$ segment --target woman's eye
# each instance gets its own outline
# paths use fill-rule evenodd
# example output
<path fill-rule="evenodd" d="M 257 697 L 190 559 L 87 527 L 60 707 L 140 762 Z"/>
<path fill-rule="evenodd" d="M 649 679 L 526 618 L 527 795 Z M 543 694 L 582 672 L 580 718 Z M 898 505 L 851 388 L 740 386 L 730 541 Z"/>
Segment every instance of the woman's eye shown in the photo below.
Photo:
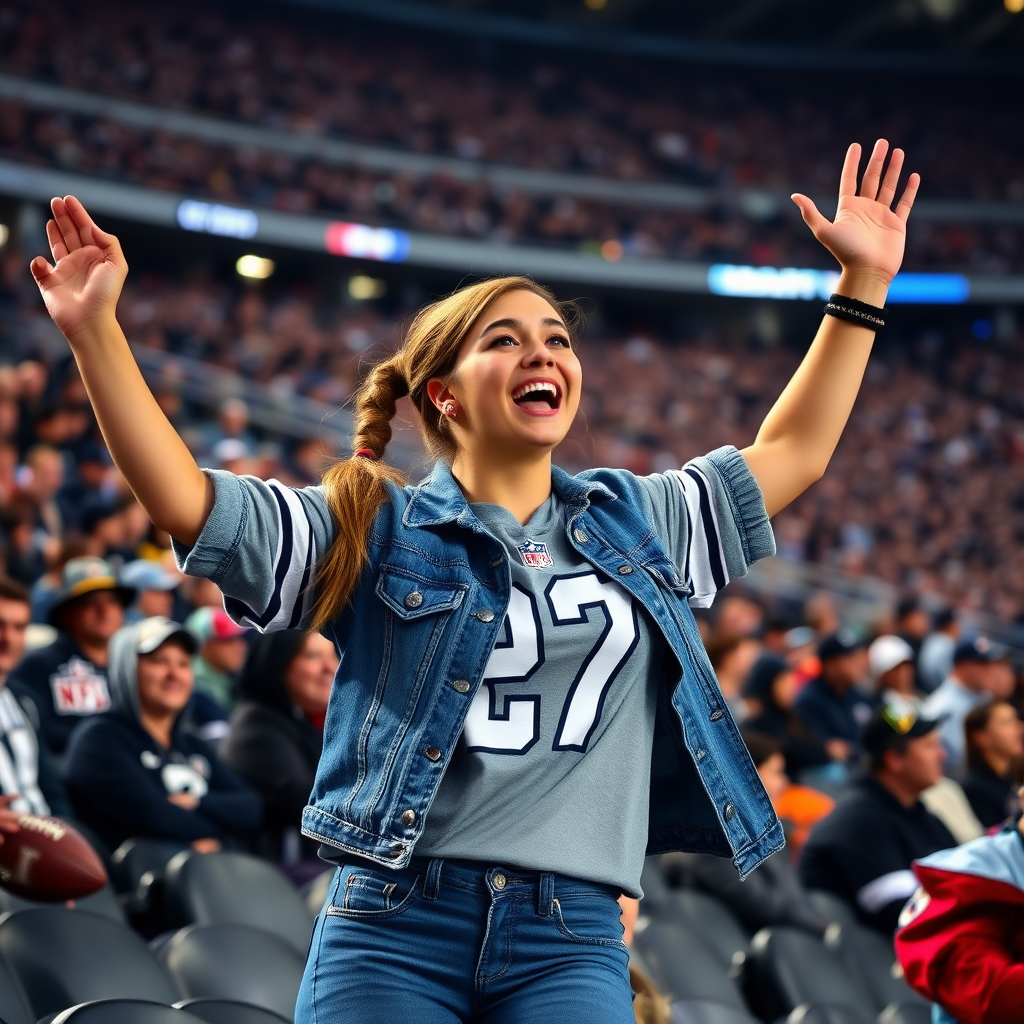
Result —
<path fill-rule="evenodd" d="M 496 346 L 509 347 L 517 344 L 516 340 L 510 336 L 502 336 L 493 340 L 492 345 Z"/>
<path fill-rule="evenodd" d="M 566 337 L 556 335 L 549 338 L 549 342 L 566 348 L 570 348 L 570 342 Z"/>

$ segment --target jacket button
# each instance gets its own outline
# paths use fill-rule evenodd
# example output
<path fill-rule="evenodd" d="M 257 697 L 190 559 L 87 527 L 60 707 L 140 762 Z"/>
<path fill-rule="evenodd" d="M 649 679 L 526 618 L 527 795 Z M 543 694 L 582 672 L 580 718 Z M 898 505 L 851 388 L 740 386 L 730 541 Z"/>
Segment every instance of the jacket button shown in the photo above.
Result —
<path fill-rule="evenodd" d="M 724 712 L 720 709 L 713 712 L 710 716 L 710 721 L 714 722 L 719 720 L 724 717 Z"/>
<path fill-rule="evenodd" d="M 442 755 L 440 750 L 437 747 L 431 746 L 424 751 L 424 754 L 430 762 L 436 762 L 440 760 Z"/>
<path fill-rule="evenodd" d="M 424 599 L 422 594 L 418 591 L 414 590 L 407 595 L 404 600 L 404 604 L 407 609 L 415 609 L 421 606 Z"/>
<path fill-rule="evenodd" d="M 464 679 L 457 679 L 452 681 L 451 686 L 458 692 L 463 694 L 468 692 L 470 689 L 470 683 Z"/>
<path fill-rule="evenodd" d="M 730 821 L 734 817 L 735 809 L 733 802 L 727 802 L 724 807 L 724 817 L 725 821 Z"/>
<path fill-rule="evenodd" d="M 414 810 L 408 809 L 401 814 L 401 823 L 408 828 L 412 827 L 416 824 L 417 816 Z"/>
<path fill-rule="evenodd" d="M 494 618 L 494 612 L 489 609 L 484 609 L 474 613 L 480 622 L 485 623 L 490 623 Z"/>
<path fill-rule="evenodd" d="M 627 575 L 633 573 L 633 568 L 628 565 L 622 565 L 617 570 L 620 575 Z"/>
<path fill-rule="evenodd" d="M 577 542 L 583 544 L 588 543 L 589 537 L 584 530 L 578 528 L 574 530 L 574 537 Z"/>
<path fill-rule="evenodd" d="M 507 878 L 504 874 L 499 872 L 494 875 L 492 880 L 494 888 L 502 891 L 507 885 Z"/>

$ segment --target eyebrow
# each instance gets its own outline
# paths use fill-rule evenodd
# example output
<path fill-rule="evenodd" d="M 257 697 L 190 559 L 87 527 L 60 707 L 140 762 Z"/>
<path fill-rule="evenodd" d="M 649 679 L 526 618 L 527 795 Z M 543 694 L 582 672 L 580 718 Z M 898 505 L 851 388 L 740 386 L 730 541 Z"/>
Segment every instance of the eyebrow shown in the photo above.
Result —
<path fill-rule="evenodd" d="M 495 328 L 508 327 L 520 329 L 524 326 L 522 321 L 516 318 L 505 318 L 493 322 L 483 330 L 484 335 Z M 546 326 L 556 326 L 568 331 L 562 321 L 555 318 L 544 318 L 541 322 Z"/>

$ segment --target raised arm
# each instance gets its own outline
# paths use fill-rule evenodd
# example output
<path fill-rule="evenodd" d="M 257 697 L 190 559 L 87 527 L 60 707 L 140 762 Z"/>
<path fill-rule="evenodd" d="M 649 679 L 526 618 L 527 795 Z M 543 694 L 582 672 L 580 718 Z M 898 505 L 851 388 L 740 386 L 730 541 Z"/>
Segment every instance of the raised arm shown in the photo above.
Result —
<path fill-rule="evenodd" d="M 804 360 L 761 426 L 755 442 L 742 452 L 762 491 L 769 516 L 775 515 L 823 475 L 849 417 L 863 377 L 875 334 L 871 329 L 826 315 Z M 808 197 L 798 194 L 792 196 L 815 237 L 836 257 L 842 268 L 837 294 L 883 307 L 890 284 L 903 259 L 907 221 L 921 178 L 913 173 L 895 210 L 891 209 L 903 163 L 903 150 L 895 149 L 885 169 L 888 142 L 879 139 L 869 159 L 859 190 L 856 186 L 862 148 L 856 143 L 848 149 L 842 173 L 837 213 L 832 223 L 820 213 Z"/>
<path fill-rule="evenodd" d="M 194 544 L 213 505 L 213 488 L 157 404 L 143 378 L 115 316 L 116 304 L 128 269 L 117 238 L 99 229 L 75 196 L 51 200 L 52 218 L 46 225 L 54 266 L 38 256 L 30 267 L 50 315 L 69 342 L 105 440 L 115 462 L 154 524 L 182 543 Z"/>

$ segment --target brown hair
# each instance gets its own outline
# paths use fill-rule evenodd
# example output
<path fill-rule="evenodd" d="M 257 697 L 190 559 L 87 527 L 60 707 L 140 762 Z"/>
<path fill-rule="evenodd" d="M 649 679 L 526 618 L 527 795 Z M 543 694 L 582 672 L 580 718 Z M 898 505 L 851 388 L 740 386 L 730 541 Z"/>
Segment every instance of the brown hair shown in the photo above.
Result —
<path fill-rule="evenodd" d="M 392 435 L 391 424 L 399 398 L 408 397 L 419 413 L 421 434 L 431 455 L 451 461 L 457 449 L 444 418 L 428 397 L 427 384 L 432 378 L 446 379 L 454 372 L 462 344 L 484 310 L 500 296 L 521 289 L 540 296 L 565 315 L 571 332 L 575 322 L 573 305 L 559 303 L 549 291 L 525 276 L 495 278 L 470 285 L 421 309 L 413 319 L 396 354 L 374 365 L 357 391 L 354 402 L 354 451 L 371 451 L 376 458 L 352 457 L 338 461 L 324 473 L 323 485 L 336 530 L 335 541 L 318 563 L 311 628 L 322 629 L 349 600 L 368 559 L 368 532 L 377 513 L 387 498 L 387 482 L 402 483 L 402 475 L 382 460 Z"/>
<path fill-rule="evenodd" d="M 29 590 L 19 581 L 5 575 L 0 575 L 0 599 L 29 605 L 31 602 Z"/>
<path fill-rule="evenodd" d="M 983 751 L 977 740 L 978 734 L 987 730 L 993 711 L 1002 706 L 1014 707 L 1007 701 L 994 700 L 983 704 L 971 710 L 964 719 L 964 728 L 966 747 L 966 759 L 968 767 L 973 770 L 987 767 L 987 762 Z"/>
<path fill-rule="evenodd" d="M 671 1024 L 672 1019 L 669 1001 L 657 988 L 651 979 L 632 963 L 629 967 L 629 978 L 631 987 L 635 995 L 633 1007 L 636 1024 Z"/>

